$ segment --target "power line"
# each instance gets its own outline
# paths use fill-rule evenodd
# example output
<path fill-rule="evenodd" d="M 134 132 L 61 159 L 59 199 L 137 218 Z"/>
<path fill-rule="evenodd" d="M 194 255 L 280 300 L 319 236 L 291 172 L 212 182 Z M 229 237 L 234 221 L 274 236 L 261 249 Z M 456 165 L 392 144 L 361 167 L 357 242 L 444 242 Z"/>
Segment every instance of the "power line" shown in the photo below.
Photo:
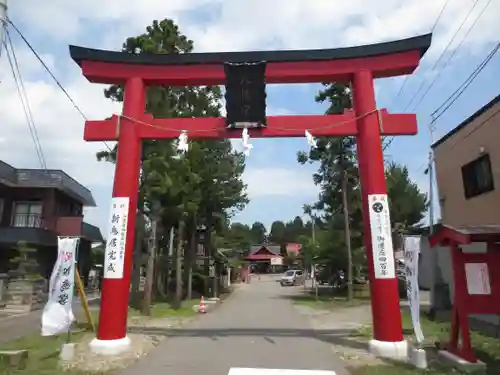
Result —
<path fill-rule="evenodd" d="M 17 58 L 10 35 L 7 29 L 5 30 L 6 40 L 4 44 L 7 57 L 13 76 L 14 80 L 21 102 L 27 122 L 31 137 L 33 141 L 37 155 L 41 165 L 42 169 L 47 169 L 47 167 L 45 159 L 38 135 L 38 134 L 29 102 L 26 92 L 23 80 L 21 75 Z"/>
<path fill-rule="evenodd" d="M 492 0 L 489 0 L 478 15 L 474 21 L 468 29 L 463 37 L 459 43 L 455 48 L 443 65 L 441 69 L 424 92 L 414 107 L 413 106 L 412 112 L 416 111 L 416 110 L 428 93 L 438 79 L 456 54 L 460 48 L 467 39 L 471 32 L 475 27 L 482 16 L 490 4 L 491 4 Z"/>
<path fill-rule="evenodd" d="M 465 91 L 475 79 L 482 71 L 496 54 L 500 48 L 500 43 L 497 43 L 486 57 L 474 70 L 452 95 L 439 107 L 432 113 L 433 119 L 432 123 L 435 123 L 437 119 L 443 115 L 455 102 Z M 447 106 L 444 104 L 448 102 Z M 441 107 L 443 109 L 440 111 Z"/>
<path fill-rule="evenodd" d="M 87 117 L 73 99 L 64 87 L 60 82 L 55 76 L 37 52 L 29 42 L 20 30 L 15 25 L 10 18 L 7 18 L 7 22 L 11 25 L 31 51 L 42 65 L 46 71 L 51 77 L 59 88 L 64 94 L 85 121 L 89 121 Z M 104 144 L 110 153 L 112 150 L 107 143 L 103 141 Z"/>
<path fill-rule="evenodd" d="M 397 93 L 390 103 L 389 108 L 393 106 L 395 104 L 402 93 L 409 79 L 412 75 L 407 75 L 404 79 L 404 80 Z M 438 24 L 441 19 L 448 4 L 450 0 L 446 0 L 441 9 L 432 27 L 431 28 L 430 33 L 433 33 Z M 385 152 L 395 139 L 397 137 L 393 136 L 383 147 L 383 152 L 384 150 Z"/>
<path fill-rule="evenodd" d="M 430 70 L 431 72 L 434 71 L 437 66 L 449 48 L 468 19 L 479 2 L 481 0 L 476 0 L 472 6 L 469 10 L 467 14 L 460 24 L 458 28 L 444 49 L 439 56 Z M 406 112 L 415 99 L 419 94 L 427 80 L 423 79 L 417 90 L 403 111 Z"/>
<path fill-rule="evenodd" d="M 391 102 L 390 106 L 388 107 L 392 107 L 392 105 L 396 103 L 397 99 L 399 98 L 405 87 L 411 75 L 407 75 L 404 80 L 397 93 Z M 433 33 L 439 22 L 450 0 L 446 0 L 446 1 L 440 11 L 432 27 L 431 28 L 430 33 Z"/>

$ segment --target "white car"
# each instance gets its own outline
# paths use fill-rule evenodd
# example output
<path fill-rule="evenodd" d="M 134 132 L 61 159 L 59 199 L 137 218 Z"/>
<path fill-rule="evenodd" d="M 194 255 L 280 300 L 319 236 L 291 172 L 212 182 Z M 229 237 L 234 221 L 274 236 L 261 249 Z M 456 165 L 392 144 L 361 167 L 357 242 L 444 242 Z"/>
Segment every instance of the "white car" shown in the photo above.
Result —
<path fill-rule="evenodd" d="M 287 270 L 283 275 L 280 281 L 281 286 L 285 286 L 290 285 L 288 286 L 298 285 L 302 284 L 304 279 L 304 274 L 302 270 Z"/>

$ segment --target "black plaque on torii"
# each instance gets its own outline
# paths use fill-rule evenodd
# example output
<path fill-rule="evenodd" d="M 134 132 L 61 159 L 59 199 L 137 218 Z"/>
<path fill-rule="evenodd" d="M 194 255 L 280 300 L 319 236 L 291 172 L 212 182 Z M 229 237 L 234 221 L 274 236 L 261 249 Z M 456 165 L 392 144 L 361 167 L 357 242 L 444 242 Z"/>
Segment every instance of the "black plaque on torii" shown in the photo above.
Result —
<path fill-rule="evenodd" d="M 226 111 L 227 111 L 226 120 L 227 127 L 232 128 L 257 128 L 266 126 L 266 85 L 265 78 L 266 62 L 254 62 L 252 63 L 225 63 L 224 68 L 226 79 L 225 89 Z"/>

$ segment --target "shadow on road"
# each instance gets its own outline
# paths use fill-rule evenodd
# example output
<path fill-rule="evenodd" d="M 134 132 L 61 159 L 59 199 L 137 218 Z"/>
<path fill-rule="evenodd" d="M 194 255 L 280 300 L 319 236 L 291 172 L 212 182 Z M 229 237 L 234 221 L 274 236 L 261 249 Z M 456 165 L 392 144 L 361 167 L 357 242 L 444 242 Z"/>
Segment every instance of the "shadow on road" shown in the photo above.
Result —
<path fill-rule="evenodd" d="M 151 335 L 174 337 L 200 338 L 202 337 L 214 340 L 226 337 L 260 337 L 269 342 L 275 344 L 275 338 L 288 338 L 292 337 L 313 338 L 331 344 L 340 345 L 353 348 L 366 350 L 367 346 L 363 343 L 357 342 L 348 338 L 353 337 L 353 329 L 347 329 L 322 330 L 304 329 L 292 329 L 250 328 L 204 329 L 169 329 L 150 327 L 131 327 L 127 330 L 131 333 L 137 333 Z"/>

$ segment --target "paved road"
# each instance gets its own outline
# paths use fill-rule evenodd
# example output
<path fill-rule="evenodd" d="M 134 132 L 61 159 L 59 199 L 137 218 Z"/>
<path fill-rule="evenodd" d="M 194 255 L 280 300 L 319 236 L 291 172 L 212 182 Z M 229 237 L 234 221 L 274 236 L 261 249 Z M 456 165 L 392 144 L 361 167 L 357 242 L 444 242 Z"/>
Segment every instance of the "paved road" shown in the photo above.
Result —
<path fill-rule="evenodd" d="M 251 284 L 243 285 L 238 291 L 215 310 L 201 317 L 183 329 L 166 332 L 173 337 L 164 341 L 149 355 L 124 371 L 121 375 L 152 375 L 169 373 L 179 375 L 227 375 L 231 370 L 231 375 L 261 375 L 274 373 L 265 369 L 326 370 L 330 372 L 314 372 L 310 375 L 318 374 L 343 375 L 347 374 L 340 360 L 333 352 L 330 344 L 317 339 L 304 317 L 298 314 L 287 296 L 299 292 L 302 287 L 292 287 L 282 288 L 268 276 L 263 276 L 260 281 L 254 279 Z M 257 368 L 262 370 L 240 370 L 236 368 Z M 301 371 L 305 375 L 310 373 Z"/>

